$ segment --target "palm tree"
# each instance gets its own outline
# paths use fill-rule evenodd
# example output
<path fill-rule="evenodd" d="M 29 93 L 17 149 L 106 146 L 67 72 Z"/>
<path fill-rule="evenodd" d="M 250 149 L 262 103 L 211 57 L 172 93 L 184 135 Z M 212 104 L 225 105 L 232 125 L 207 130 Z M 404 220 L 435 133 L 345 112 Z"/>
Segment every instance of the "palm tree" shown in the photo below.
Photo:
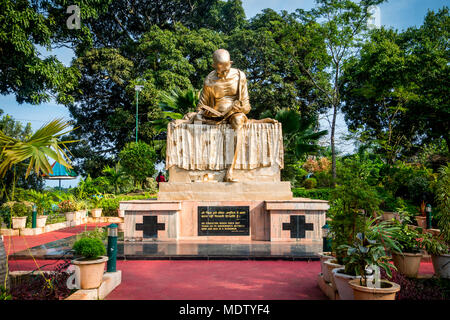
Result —
<path fill-rule="evenodd" d="M 158 134 L 166 130 L 167 130 L 167 125 L 170 121 L 183 118 L 184 114 L 191 112 L 195 110 L 197 106 L 199 98 L 198 92 L 194 89 L 182 90 L 178 88 L 173 90 L 169 93 L 164 92 L 161 96 L 159 106 L 163 113 L 163 118 L 155 120 L 151 122 L 154 126 L 154 128 Z"/>
<path fill-rule="evenodd" d="M 65 144 L 76 142 L 75 140 L 71 141 L 59 141 L 60 137 L 75 129 L 66 130 L 71 124 L 61 119 L 55 119 L 44 125 L 39 129 L 29 138 L 19 139 L 7 135 L 0 129 L 0 147 L 1 151 L 0 156 L 1 160 L 0 167 L 0 177 L 4 177 L 7 171 L 12 169 L 14 174 L 12 195 L 14 198 L 15 172 L 15 166 L 27 160 L 29 161 L 25 177 L 26 179 L 32 170 L 38 175 L 44 174 L 48 175 L 52 173 L 52 168 L 47 158 L 51 158 L 68 168 L 72 168 L 68 157 L 64 150 L 68 150 Z"/>
<path fill-rule="evenodd" d="M 120 192 L 118 187 L 120 183 L 125 175 L 126 174 L 122 171 L 119 163 L 117 163 L 114 168 L 108 167 L 110 166 L 105 166 L 102 171 L 102 173 L 106 174 L 109 181 L 114 187 L 114 190 L 116 194 Z"/>
<path fill-rule="evenodd" d="M 15 166 L 29 159 L 29 161 L 25 177 L 27 178 L 32 170 L 38 175 L 43 174 L 47 175 L 52 173 L 52 168 L 47 158 L 51 158 L 68 168 L 72 168 L 70 161 L 67 155 L 61 147 L 68 150 L 65 144 L 76 142 L 74 141 L 60 141 L 59 138 L 69 132 L 75 129 L 65 130 L 71 125 L 61 119 L 55 119 L 44 125 L 39 129 L 29 138 L 18 139 L 7 135 L 0 129 L 0 157 L 1 161 L 0 166 L 0 177 L 4 177 L 8 170 L 13 169 L 13 175 L 12 200 L 14 199 L 15 185 L 16 181 L 15 172 L 16 174 Z M 8 267 L 8 257 L 6 256 L 0 262 Z M 8 272 L 6 272 L 4 284 L 7 283 Z M 4 245 L 1 241 L 0 245 Z"/>
<path fill-rule="evenodd" d="M 150 122 L 155 130 L 155 136 L 161 138 L 156 138 L 152 143 L 152 145 L 161 155 L 165 155 L 166 142 L 165 138 L 160 137 L 164 137 L 164 133 L 167 131 L 168 123 L 173 120 L 182 119 L 186 113 L 195 111 L 199 98 L 199 91 L 193 89 L 182 90 L 178 88 L 173 90 L 169 93 L 163 92 L 160 98 L 159 107 L 162 112 L 162 118 L 154 120 Z"/>
<path fill-rule="evenodd" d="M 281 122 L 283 130 L 284 145 L 287 153 L 289 153 L 297 159 L 297 160 L 308 154 L 313 154 L 318 152 L 321 148 L 318 144 L 318 140 L 329 132 L 325 130 L 318 131 L 314 129 L 318 120 L 314 117 L 302 117 L 297 111 L 290 109 L 284 108 L 276 113 L 275 119 Z"/>
<path fill-rule="evenodd" d="M 39 192 L 35 190 L 31 189 L 32 190 L 27 190 L 27 191 L 23 198 L 32 202 L 36 205 L 37 211 L 39 214 L 43 214 L 46 210 L 50 210 L 53 204 L 55 204 L 54 198 L 53 198 L 52 194 L 45 192 Z"/>

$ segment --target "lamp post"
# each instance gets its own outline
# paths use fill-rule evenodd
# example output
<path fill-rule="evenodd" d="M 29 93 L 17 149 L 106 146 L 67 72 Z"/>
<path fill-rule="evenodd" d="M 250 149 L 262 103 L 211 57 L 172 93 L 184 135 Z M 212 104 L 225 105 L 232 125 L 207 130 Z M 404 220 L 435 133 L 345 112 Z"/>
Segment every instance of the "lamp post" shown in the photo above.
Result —
<path fill-rule="evenodd" d="M 138 141 L 138 97 L 139 93 L 142 89 L 145 86 L 141 85 L 135 85 L 136 97 L 136 144 Z"/>
<path fill-rule="evenodd" d="M 114 223 L 108 226 L 108 239 L 107 252 L 108 256 L 107 267 L 107 272 L 115 272 L 116 270 L 117 247 L 118 227 L 118 226 Z"/>
<path fill-rule="evenodd" d="M 426 213 L 426 221 L 427 229 L 431 229 L 432 227 L 432 208 L 430 204 L 427 204 L 425 209 Z"/>
<path fill-rule="evenodd" d="M 32 228 L 36 228 L 37 213 L 37 209 L 36 205 L 33 205 L 32 210 Z"/>

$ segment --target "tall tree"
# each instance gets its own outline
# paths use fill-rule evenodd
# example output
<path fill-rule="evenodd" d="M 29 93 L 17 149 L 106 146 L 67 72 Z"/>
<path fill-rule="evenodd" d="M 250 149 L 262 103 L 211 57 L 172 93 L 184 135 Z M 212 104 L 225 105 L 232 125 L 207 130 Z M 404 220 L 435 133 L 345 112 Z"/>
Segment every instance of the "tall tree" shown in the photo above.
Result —
<path fill-rule="evenodd" d="M 418 28 L 410 28 L 404 32 L 382 29 L 373 31 L 369 42 L 364 45 L 359 56 L 353 58 L 346 68 L 344 77 L 343 96 L 345 103 L 343 109 L 350 129 L 359 132 L 364 141 L 375 144 L 388 162 L 392 163 L 397 159 L 414 155 L 426 144 L 446 141 L 448 151 L 450 140 L 450 107 L 448 103 L 450 74 L 449 70 L 450 54 L 448 43 L 450 28 L 450 18 L 448 8 L 444 8 L 435 13 L 431 11 L 427 14 L 424 24 Z"/>
<path fill-rule="evenodd" d="M 316 73 L 314 69 L 315 64 L 311 62 L 311 67 L 305 64 L 300 59 L 298 62 L 301 67 L 301 71 L 307 76 L 309 80 L 316 90 L 320 91 L 324 100 L 323 103 L 328 105 L 332 112 L 330 139 L 330 143 L 332 152 L 332 172 L 333 180 L 336 180 L 336 149 L 335 144 L 336 122 L 337 116 L 343 102 L 341 96 L 343 68 L 350 58 L 356 54 L 365 36 L 369 14 L 368 10 L 371 6 L 381 4 L 385 0 L 362 0 L 357 3 L 350 0 L 316 0 L 317 6 L 309 11 L 298 9 L 296 12 L 298 20 L 304 23 L 313 26 L 312 32 L 315 32 L 320 41 L 324 41 L 327 49 L 328 71 L 328 77 L 323 77 L 323 73 Z M 291 37 L 300 38 L 304 35 L 291 33 Z M 297 52 L 298 48 L 294 46 L 290 47 L 293 54 Z M 327 78 L 330 81 L 323 81 Z"/>
<path fill-rule="evenodd" d="M 25 102 L 35 104 L 49 101 L 53 97 L 57 97 L 59 102 L 68 102 L 73 99 L 67 92 L 74 89 L 79 74 L 76 68 L 64 66 L 55 56 L 44 57 L 39 53 L 38 46 L 48 50 L 60 46 L 71 44 L 76 44 L 81 47 L 87 47 L 91 41 L 89 30 L 84 26 L 80 26 L 80 29 L 68 29 L 66 21 L 69 17 L 66 12 L 68 6 L 74 4 L 79 6 L 82 18 L 94 18 L 99 12 L 105 9 L 109 1 L 99 1 L 93 0 L 77 1 L 56 0 L 52 1 L 5 0 L 0 2 L 0 95 L 14 94 L 19 103 Z"/>

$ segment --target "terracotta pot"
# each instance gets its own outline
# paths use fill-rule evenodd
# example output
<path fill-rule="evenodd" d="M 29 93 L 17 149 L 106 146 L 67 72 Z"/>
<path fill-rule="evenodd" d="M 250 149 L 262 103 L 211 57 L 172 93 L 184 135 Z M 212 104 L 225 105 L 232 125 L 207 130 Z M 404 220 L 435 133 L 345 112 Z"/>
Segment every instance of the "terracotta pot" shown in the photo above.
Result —
<path fill-rule="evenodd" d="M 406 253 L 400 254 L 392 253 L 392 258 L 395 266 L 397 267 L 398 271 L 408 277 L 416 278 L 419 270 L 421 259 L 423 255 L 422 253 Z"/>
<path fill-rule="evenodd" d="M 334 259 L 334 258 L 335 257 L 331 256 L 331 252 L 322 252 L 317 254 L 320 256 L 321 268 L 321 272 L 323 276 L 323 278 L 326 282 L 330 282 L 332 281 L 331 279 L 332 275 L 331 274 L 328 270 L 327 266 L 324 264 L 327 260 Z"/>
<path fill-rule="evenodd" d="M 27 217 L 26 216 L 24 217 L 12 217 L 12 225 L 13 229 L 24 229 L 26 226 Z"/>
<path fill-rule="evenodd" d="M 396 212 L 383 212 L 382 217 L 384 221 L 391 221 L 392 219 L 399 220 L 398 213 Z"/>
<path fill-rule="evenodd" d="M 328 259 L 330 260 L 325 261 L 324 263 L 327 268 L 331 279 L 330 278 L 334 290 L 337 290 L 334 277 L 332 275 L 332 271 L 337 268 L 341 268 L 344 266 L 339 264 L 338 265 L 337 260 Z"/>
<path fill-rule="evenodd" d="M 66 221 L 68 222 L 72 222 L 75 221 L 76 217 L 76 212 L 65 212 Z"/>
<path fill-rule="evenodd" d="M 358 280 L 358 282 L 361 277 L 362 276 L 354 276 L 343 273 L 344 269 L 344 267 L 340 267 L 342 268 L 337 268 L 332 271 L 334 281 L 341 300 L 354 300 L 354 297 L 353 290 L 350 286 L 348 281 L 356 279 Z M 366 278 L 370 279 L 373 279 L 373 275 L 371 275 Z"/>
<path fill-rule="evenodd" d="M 438 256 L 432 255 L 432 262 L 435 272 L 435 274 L 442 278 L 450 279 L 450 254 L 443 254 L 445 255 L 440 255 Z"/>
<path fill-rule="evenodd" d="M 426 229 L 427 226 L 426 221 L 426 217 L 420 216 L 416 216 L 415 218 L 418 226 L 424 229 Z"/>
<path fill-rule="evenodd" d="M 94 208 L 96 209 L 91 209 L 91 216 L 94 218 L 99 218 L 101 217 L 102 209 L 103 208 Z"/>
<path fill-rule="evenodd" d="M 360 279 L 349 280 L 348 284 L 352 288 L 355 300 L 395 300 L 396 294 L 400 289 L 400 287 L 398 284 L 385 280 L 380 280 L 381 288 L 373 288 L 365 286 L 360 286 Z"/>
<path fill-rule="evenodd" d="M 47 217 L 46 215 L 38 215 L 36 218 L 36 227 L 38 228 L 45 227 L 46 223 Z"/>
<path fill-rule="evenodd" d="M 108 256 L 102 256 L 98 259 L 92 260 L 84 260 L 84 258 L 75 259 L 71 261 L 74 265 L 78 266 L 80 274 L 80 278 L 79 281 L 81 289 L 94 289 L 99 287 L 102 281 L 105 265 L 108 260 Z"/>

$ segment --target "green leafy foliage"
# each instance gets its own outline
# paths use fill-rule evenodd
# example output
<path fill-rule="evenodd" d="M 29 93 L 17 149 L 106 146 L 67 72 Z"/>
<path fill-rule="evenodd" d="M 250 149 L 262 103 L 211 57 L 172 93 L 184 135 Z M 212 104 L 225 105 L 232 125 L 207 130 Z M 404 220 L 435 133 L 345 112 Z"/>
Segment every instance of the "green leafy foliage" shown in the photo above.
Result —
<path fill-rule="evenodd" d="M 316 187 L 317 185 L 317 180 L 314 178 L 309 178 L 305 180 L 304 179 L 303 185 L 304 185 L 306 189 L 312 189 Z"/>
<path fill-rule="evenodd" d="M 28 177 L 25 177 L 26 170 L 29 162 L 25 161 L 24 162 L 16 164 L 14 170 L 7 171 L 4 177 L 0 179 L 0 204 L 9 201 L 17 200 L 14 196 L 15 187 L 20 188 L 28 189 L 32 188 L 39 191 L 43 189 L 43 178 L 32 172 Z M 19 121 L 14 120 L 10 115 L 3 115 L 0 119 L 0 129 L 5 135 L 22 141 L 28 139 L 32 134 L 31 124 L 29 123 L 25 126 Z M 0 162 L 2 162 L 4 156 L 0 154 Z M 0 116 L 4 113 L 0 108 Z"/>
<path fill-rule="evenodd" d="M 332 235 L 332 248 L 339 262 L 345 257 L 345 253 L 342 249 L 341 245 L 351 245 L 355 240 L 356 235 L 360 232 L 364 232 L 365 226 L 365 220 L 369 217 L 377 216 L 379 212 L 379 200 L 375 189 L 366 182 L 358 177 L 358 176 L 352 178 L 348 177 L 332 191 L 331 196 L 332 201 L 327 216 L 331 218 L 330 225 L 330 231 Z"/>
<path fill-rule="evenodd" d="M 133 142 L 126 145 L 124 149 L 120 152 L 119 156 L 121 165 L 125 173 L 134 178 L 137 184 L 142 185 L 147 177 L 153 176 L 155 172 L 154 164 L 156 159 L 156 154 L 153 148 L 149 145 L 143 142 Z"/>
<path fill-rule="evenodd" d="M 447 43 L 450 31 L 450 17 L 448 7 L 444 7 L 436 12 L 429 10 L 421 27 L 412 27 L 402 32 L 383 28 L 372 32 L 368 41 L 364 43 L 359 55 L 354 57 L 345 67 L 344 84 L 342 97 L 346 104 L 343 108 L 349 128 L 360 132 L 362 141 L 373 142 L 379 154 L 391 164 L 396 160 L 416 154 L 423 145 L 443 139 L 449 148 L 450 139 L 449 104 L 448 100 L 449 90 L 446 84 L 449 80 L 449 51 Z"/>
<path fill-rule="evenodd" d="M 106 254 L 106 250 L 104 244 L 99 238 L 95 237 L 84 237 L 74 242 L 72 249 L 74 250 L 75 254 L 83 257 L 87 259 L 95 259 L 101 256 Z"/>
<path fill-rule="evenodd" d="M 29 138 L 22 140 L 7 135 L 2 131 L 0 131 L 0 147 L 2 151 L 1 155 L 3 159 L 0 165 L 0 176 L 4 177 L 7 171 L 11 169 L 13 166 L 26 160 L 29 160 L 29 162 L 25 176 L 27 178 L 32 169 L 36 175 L 44 174 L 48 175 L 53 172 L 47 157 L 56 161 L 68 168 L 72 168 L 68 162 L 68 157 L 64 150 L 66 145 L 75 141 L 60 141 L 59 138 L 74 129 L 65 130 L 71 125 L 61 119 L 56 119 L 47 123 L 40 128 Z"/>
<path fill-rule="evenodd" d="M 0 287 L 0 301 L 3 300 L 12 300 L 12 297 L 8 290 L 5 287 L 1 286 Z"/>
<path fill-rule="evenodd" d="M 14 1 L 9 0 L 0 2 L 0 55 L 2 59 L 0 66 L 0 72 L 2 76 L 0 80 L 0 94 L 15 94 L 19 103 L 25 102 L 35 104 L 49 101 L 52 96 L 58 95 L 58 101 L 67 102 L 73 101 L 72 97 L 68 95 L 68 91 L 73 90 L 80 74 L 76 68 L 64 66 L 54 55 L 45 56 L 39 53 L 38 46 L 48 50 L 60 46 L 71 44 L 77 44 L 81 47 L 87 47 L 91 40 L 89 30 L 84 24 L 80 30 L 69 30 L 66 24 L 67 16 L 66 11 L 68 5 L 67 1 Z M 110 1 L 89 1 L 75 1 L 71 3 L 79 6 L 82 18 L 86 19 L 94 17 L 100 12 L 106 10 Z"/>
<path fill-rule="evenodd" d="M 439 213 L 436 218 L 438 219 L 438 224 L 441 234 L 442 239 L 450 246 L 450 164 L 445 165 L 439 171 L 439 175 L 437 180 L 436 189 L 436 199 L 438 211 Z"/>
<path fill-rule="evenodd" d="M 65 200 L 58 203 L 59 210 L 61 213 L 72 212 L 77 211 L 77 203 L 70 200 Z"/>
<path fill-rule="evenodd" d="M 389 263 L 390 258 L 386 253 L 384 246 L 379 242 L 370 238 L 364 233 L 358 233 L 355 238 L 354 242 L 351 246 L 347 245 L 343 245 L 338 249 L 347 249 L 346 257 L 344 259 L 345 273 L 351 275 L 361 276 L 360 283 L 362 285 L 367 285 L 367 280 L 368 272 L 366 271 L 368 267 L 373 266 L 383 268 L 388 276 L 392 276 L 391 268 L 395 270 L 395 267 Z M 374 277 L 373 281 L 375 281 Z"/>
<path fill-rule="evenodd" d="M 295 197 L 306 198 L 315 199 L 326 200 L 330 200 L 331 196 L 332 189 L 330 188 L 326 188 L 310 189 L 310 190 L 302 188 L 294 188 L 293 190 L 292 188 L 293 196 Z"/>
<path fill-rule="evenodd" d="M 45 211 L 47 211 L 51 210 L 53 204 L 55 204 L 55 198 L 53 194 L 46 192 L 40 192 L 30 189 L 32 190 L 21 190 L 19 195 L 18 198 L 25 201 L 29 201 L 34 203 L 36 205 L 37 213 L 42 215 Z"/>
<path fill-rule="evenodd" d="M 100 204 L 100 206 L 103 210 L 102 211 L 103 216 L 117 216 L 118 214 L 119 205 L 121 201 L 134 200 L 138 200 L 149 199 L 153 198 L 151 193 L 147 192 L 146 194 L 140 195 L 121 195 L 117 196 L 107 199 L 103 199 Z"/>
<path fill-rule="evenodd" d="M 398 221 L 392 222 L 398 224 L 400 227 L 394 234 L 395 239 L 398 241 L 400 250 L 394 250 L 394 252 L 400 253 L 404 252 L 407 253 L 416 253 L 420 252 L 420 250 L 424 248 L 424 241 L 423 243 L 424 235 L 420 232 L 412 228 L 405 224 L 401 225 Z"/>
<path fill-rule="evenodd" d="M 32 210 L 30 205 L 22 202 L 7 202 L 3 204 L 2 208 L 8 210 L 11 217 L 20 217 L 31 216 Z"/>

